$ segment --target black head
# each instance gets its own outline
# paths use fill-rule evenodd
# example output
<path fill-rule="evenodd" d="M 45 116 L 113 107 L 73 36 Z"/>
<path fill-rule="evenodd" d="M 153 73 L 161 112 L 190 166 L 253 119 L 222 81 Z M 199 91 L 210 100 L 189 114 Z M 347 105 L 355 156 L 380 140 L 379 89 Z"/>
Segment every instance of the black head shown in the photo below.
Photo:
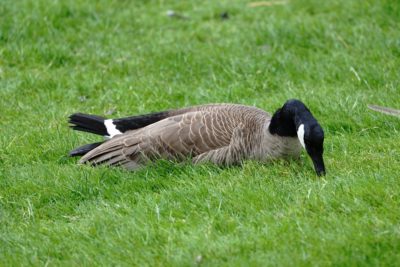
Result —
<path fill-rule="evenodd" d="M 320 176 L 325 174 L 325 168 L 323 158 L 323 152 L 324 132 L 322 128 L 306 106 L 300 100 L 289 100 L 279 109 L 274 113 L 269 126 L 269 130 L 272 134 L 276 134 L 280 136 L 285 136 L 298 137 L 300 142 L 312 159 L 316 173 Z"/>

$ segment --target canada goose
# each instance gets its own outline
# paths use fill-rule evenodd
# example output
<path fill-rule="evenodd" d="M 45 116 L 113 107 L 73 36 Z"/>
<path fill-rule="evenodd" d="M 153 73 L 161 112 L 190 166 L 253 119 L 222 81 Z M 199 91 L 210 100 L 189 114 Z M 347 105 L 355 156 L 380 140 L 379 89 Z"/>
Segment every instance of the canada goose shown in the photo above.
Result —
<path fill-rule="evenodd" d="M 245 159 L 253 159 L 261 161 L 265 161 L 276 158 L 300 157 L 301 147 L 304 147 L 311 158 L 317 175 L 325 175 L 323 156 L 324 131 L 306 106 L 300 100 L 289 100 L 271 116 L 263 110 L 253 107 L 234 104 L 211 104 L 117 119 L 107 119 L 98 116 L 78 113 L 71 115 L 69 121 L 73 129 L 105 136 L 110 139 L 103 142 L 89 144 L 78 148 L 70 152 L 70 156 L 82 156 L 79 163 L 102 164 L 111 166 L 118 165 L 130 170 L 134 170 L 151 160 L 159 158 L 181 160 L 192 156 L 193 163 L 212 162 L 219 165 L 229 165 L 239 163 Z"/>

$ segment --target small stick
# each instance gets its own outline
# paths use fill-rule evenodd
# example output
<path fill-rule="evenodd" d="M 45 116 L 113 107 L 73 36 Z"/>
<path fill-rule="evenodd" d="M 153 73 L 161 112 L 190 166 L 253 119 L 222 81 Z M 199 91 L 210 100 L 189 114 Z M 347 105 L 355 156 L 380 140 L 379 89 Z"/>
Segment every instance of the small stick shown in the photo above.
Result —
<path fill-rule="evenodd" d="M 385 114 L 397 117 L 400 117 L 400 110 L 392 109 L 393 108 L 384 107 L 373 105 L 368 105 L 368 108 L 375 111 Z"/>
<path fill-rule="evenodd" d="M 256 7 L 267 6 L 280 5 L 284 5 L 289 3 L 286 1 L 261 1 L 259 2 L 252 2 L 247 5 L 250 7 Z"/>

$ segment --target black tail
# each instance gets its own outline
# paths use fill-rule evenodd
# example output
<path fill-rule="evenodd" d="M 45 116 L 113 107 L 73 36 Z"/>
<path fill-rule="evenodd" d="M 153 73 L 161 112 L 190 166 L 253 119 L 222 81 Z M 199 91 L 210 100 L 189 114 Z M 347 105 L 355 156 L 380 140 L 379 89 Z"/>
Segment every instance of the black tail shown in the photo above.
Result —
<path fill-rule="evenodd" d="M 125 132 L 129 130 L 133 130 L 141 128 L 171 116 L 171 112 L 169 111 L 161 111 L 163 112 L 158 112 L 147 114 L 128 117 L 121 118 L 112 120 L 113 124 L 116 125 L 116 129 L 117 129 L 122 132 Z"/>
<path fill-rule="evenodd" d="M 166 111 L 135 116 L 116 119 L 107 119 L 101 116 L 79 113 L 72 114 L 69 118 L 70 127 L 75 130 L 87 132 L 108 137 L 113 137 L 114 135 L 123 133 L 127 131 L 141 128 L 166 118 L 170 116 L 185 113 L 186 109 L 175 111 Z M 73 150 L 68 154 L 71 156 L 81 156 L 85 154 L 103 143 L 103 141 L 82 146 Z"/>
<path fill-rule="evenodd" d="M 105 119 L 105 118 L 99 116 L 87 114 L 80 113 L 76 113 L 71 115 L 70 115 L 69 119 L 70 127 L 74 129 L 75 130 L 87 132 L 99 135 L 107 136 L 108 134 L 107 129 L 104 123 Z"/>
<path fill-rule="evenodd" d="M 93 143 L 82 146 L 75 149 L 69 152 L 69 156 L 73 157 L 76 156 L 82 156 L 84 155 L 93 149 L 97 147 L 103 143 L 104 142 L 96 142 L 98 143 Z"/>
<path fill-rule="evenodd" d="M 119 133 L 123 133 L 127 131 L 141 128 L 161 120 L 170 116 L 169 111 L 162 111 L 164 112 L 153 113 L 142 115 L 107 120 L 106 118 L 94 115 L 79 113 L 72 114 L 69 118 L 70 127 L 75 130 L 87 132 L 99 135 L 107 136 L 111 136 L 115 134 L 115 129 Z M 113 133 L 111 128 L 115 128 Z M 109 124 L 106 124 L 106 119 Z M 116 127 L 109 127 L 113 125 Z"/>
<path fill-rule="evenodd" d="M 141 128 L 165 118 L 168 117 L 168 112 L 159 112 L 150 114 L 135 116 L 117 119 L 111 119 L 107 120 L 106 118 L 95 115 L 86 114 L 80 113 L 76 113 L 69 116 L 70 127 L 75 130 L 91 133 L 108 137 L 111 137 L 116 134 L 120 134 L 130 130 Z M 72 150 L 69 154 L 71 157 L 84 155 L 88 152 L 102 144 L 104 142 L 94 143 L 85 145 Z"/>

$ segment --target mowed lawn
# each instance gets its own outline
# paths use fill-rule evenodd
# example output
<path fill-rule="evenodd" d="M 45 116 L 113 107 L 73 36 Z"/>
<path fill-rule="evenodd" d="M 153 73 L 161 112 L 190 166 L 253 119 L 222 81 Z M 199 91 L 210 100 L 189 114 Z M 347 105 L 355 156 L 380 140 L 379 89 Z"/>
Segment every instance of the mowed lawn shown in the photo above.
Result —
<path fill-rule="evenodd" d="M 361 1 L 337 0 L 331 1 L 301 0 L 275 1 L 270 6 L 249 7 L 250 1 L 25 1 L 1 0 L 0 5 L 0 266 L 147 266 L 398 266 L 400 260 L 400 119 L 371 111 L 366 105 L 373 104 L 400 109 L 400 2 L 392 0 Z M 76 159 L 66 156 L 70 150 L 85 143 L 102 140 L 95 136 L 70 130 L 67 123 L 68 115 L 77 111 L 113 117 L 119 117 L 205 103 L 230 102 L 256 106 L 272 113 L 289 98 L 299 98 L 307 104 L 325 130 L 325 161 L 328 175 L 316 178 L 310 159 L 303 153 L 300 161 L 279 161 L 269 164 L 247 161 L 240 167 L 221 168 L 211 165 L 196 166 L 162 161 L 134 173 L 115 168 L 79 166 Z M 177 16 L 167 16 L 168 10 L 173 10 Z M 229 19 L 220 18 L 225 11 Z"/>

